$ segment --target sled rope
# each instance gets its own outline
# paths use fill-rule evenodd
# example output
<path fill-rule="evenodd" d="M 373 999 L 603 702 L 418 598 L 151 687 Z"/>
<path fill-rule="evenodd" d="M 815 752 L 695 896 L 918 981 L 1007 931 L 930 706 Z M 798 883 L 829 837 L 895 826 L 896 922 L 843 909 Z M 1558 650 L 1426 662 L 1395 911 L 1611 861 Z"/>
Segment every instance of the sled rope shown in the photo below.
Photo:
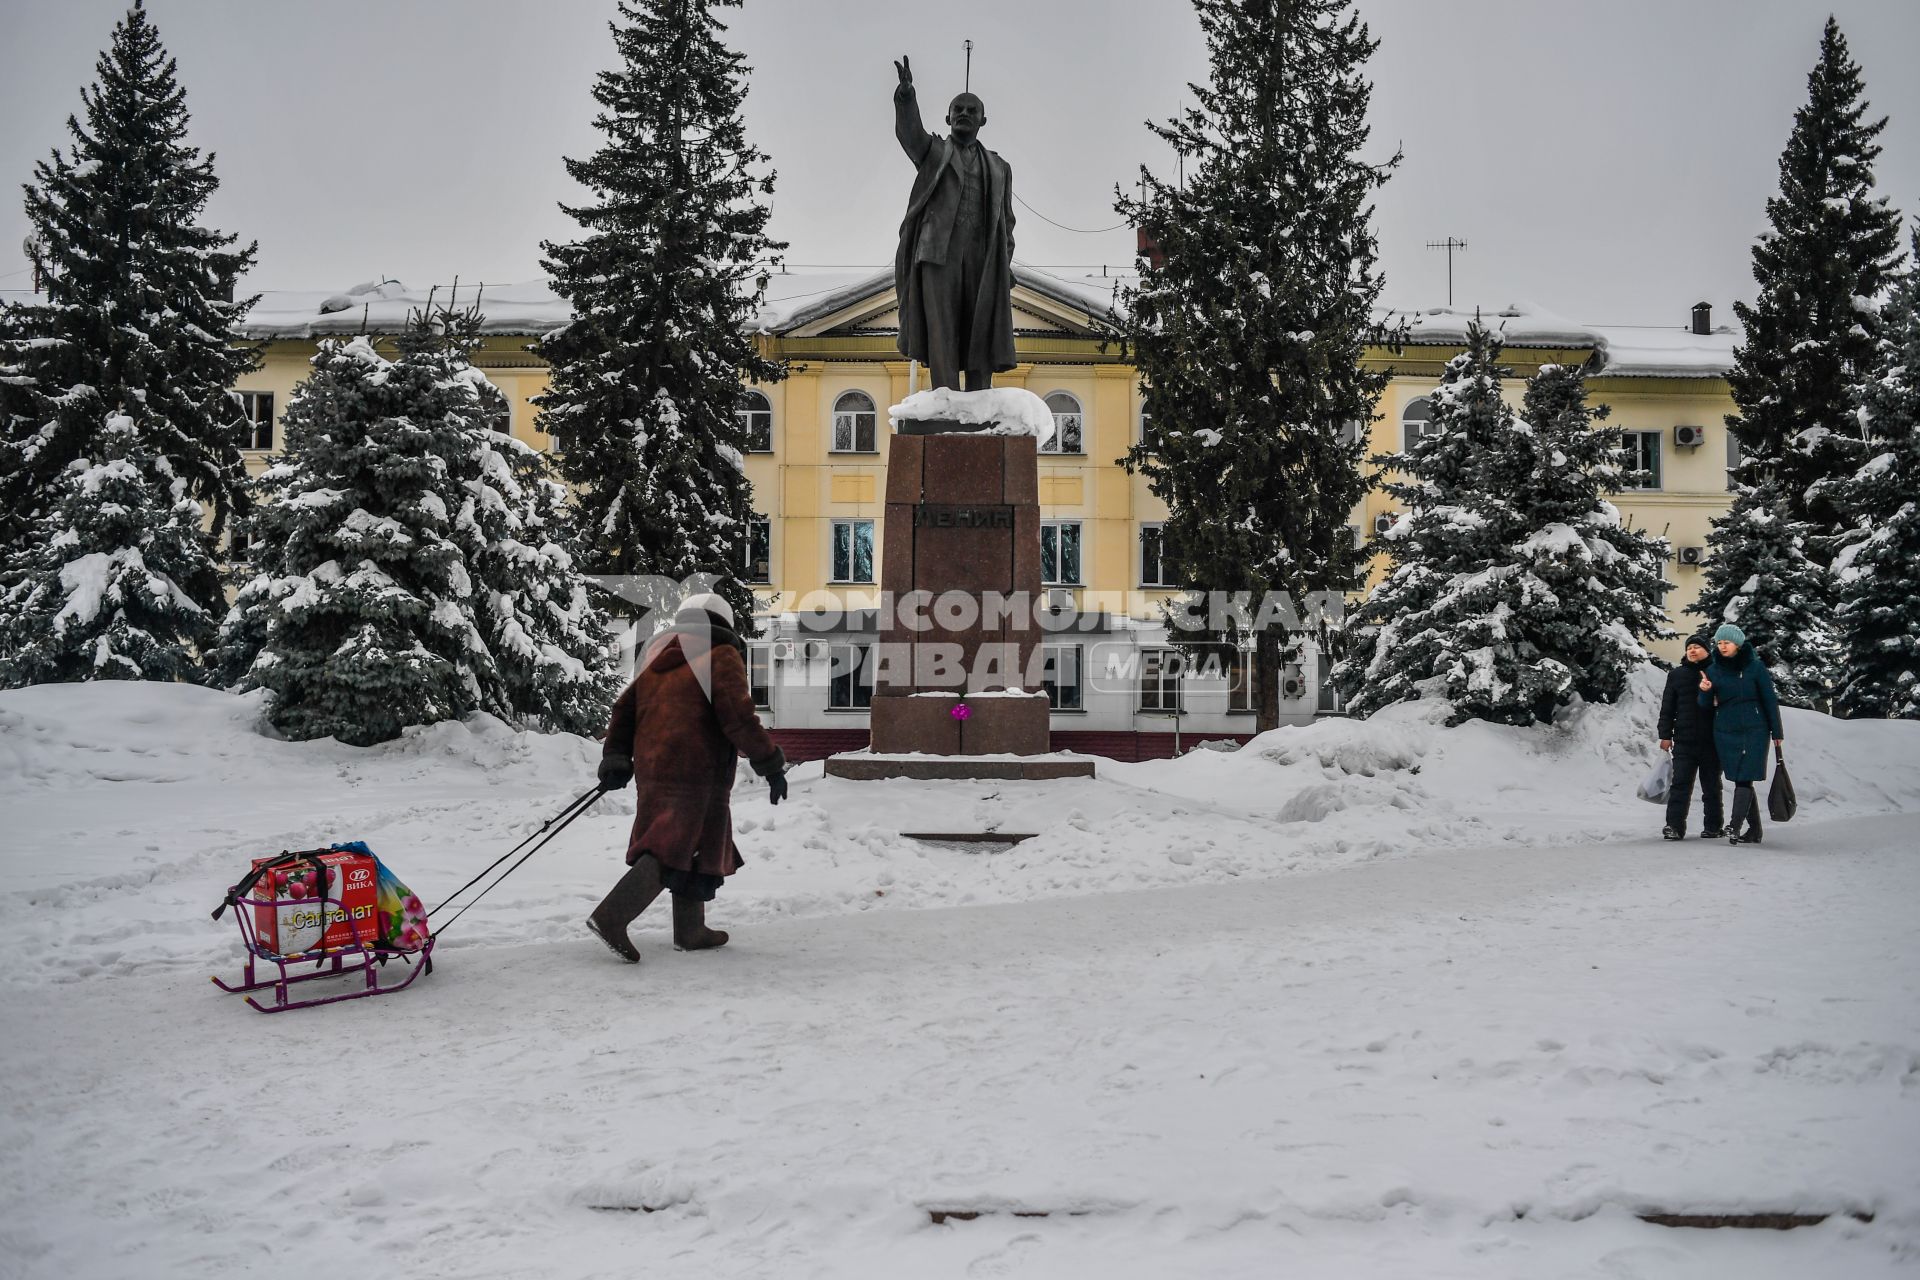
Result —
<path fill-rule="evenodd" d="M 433 930 L 431 936 L 437 938 L 483 897 L 516 870 L 590 807 L 608 790 L 602 786 L 597 786 L 577 798 L 524 839 L 494 861 L 429 912 L 429 918 L 441 911 L 529 843 L 538 839 L 523 855 L 456 912 L 453 917 Z"/>

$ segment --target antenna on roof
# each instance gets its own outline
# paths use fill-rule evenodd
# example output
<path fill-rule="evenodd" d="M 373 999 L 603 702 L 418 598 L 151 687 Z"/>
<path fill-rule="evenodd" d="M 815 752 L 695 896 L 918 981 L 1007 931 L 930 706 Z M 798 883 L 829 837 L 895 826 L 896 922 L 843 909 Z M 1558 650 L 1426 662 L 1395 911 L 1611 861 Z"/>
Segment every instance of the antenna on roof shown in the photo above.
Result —
<path fill-rule="evenodd" d="M 965 75 L 963 81 L 963 92 L 970 92 L 970 79 L 971 53 L 973 46 L 971 39 L 965 39 L 963 43 L 965 55 Z"/>
<path fill-rule="evenodd" d="M 1448 236 L 1444 241 L 1430 241 L 1425 245 L 1429 250 L 1445 249 L 1447 253 L 1448 269 L 1448 298 L 1447 305 L 1451 308 L 1453 304 L 1453 255 L 1455 250 L 1466 250 L 1467 242 Z"/>

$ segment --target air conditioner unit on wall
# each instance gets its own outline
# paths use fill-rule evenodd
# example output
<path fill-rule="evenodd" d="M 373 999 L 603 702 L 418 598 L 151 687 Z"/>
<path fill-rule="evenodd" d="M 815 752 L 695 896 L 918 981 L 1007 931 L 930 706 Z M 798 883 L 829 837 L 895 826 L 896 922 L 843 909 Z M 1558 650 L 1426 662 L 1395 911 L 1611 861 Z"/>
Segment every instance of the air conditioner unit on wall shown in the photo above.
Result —
<path fill-rule="evenodd" d="M 779 640 L 772 643 L 770 647 L 771 657 L 777 661 L 790 661 L 796 656 L 796 647 L 794 642 L 790 640 Z"/>
<path fill-rule="evenodd" d="M 1678 562 L 1684 565 L 1698 566 L 1704 564 L 1706 556 L 1705 548 L 1701 546 L 1683 546 L 1678 549 Z"/>
<path fill-rule="evenodd" d="M 1705 442 L 1706 432 L 1705 427 L 1690 425 L 1675 426 L 1675 442 L 1679 447 L 1692 448 L 1700 447 Z"/>
<path fill-rule="evenodd" d="M 1047 588 L 1045 594 L 1045 602 L 1048 609 L 1054 612 L 1061 612 L 1073 609 L 1074 605 L 1074 594 L 1071 589 L 1059 588 Z"/>
<path fill-rule="evenodd" d="M 1280 682 L 1280 695 L 1285 700 L 1296 701 L 1306 696 L 1306 684 L 1303 671 L 1300 667 L 1289 665 L 1283 669 Z"/>
<path fill-rule="evenodd" d="M 1376 537 L 1383 536 L 1392 528 L 1397 521 L 1398 517 L 1392 513 L 1382 513 L 1375 516 L 1372 523 L 1373 532 Z"/>

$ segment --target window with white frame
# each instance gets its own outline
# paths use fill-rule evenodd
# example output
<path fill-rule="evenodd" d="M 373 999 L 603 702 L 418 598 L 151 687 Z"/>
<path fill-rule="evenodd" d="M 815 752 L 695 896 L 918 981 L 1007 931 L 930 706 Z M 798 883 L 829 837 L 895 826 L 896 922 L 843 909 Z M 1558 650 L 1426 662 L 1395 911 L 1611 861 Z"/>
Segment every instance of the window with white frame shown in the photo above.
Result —
<path fill-rule="evenodd" d="M 1181 708 L 1181 678 L 1182 660 L 1177 650 L 1169 648 L 1141 650 L 1139 669 L 1139 710 L 1145 712 L 1178 712 Z"/>
<path fill-rule="evenodd" d="M 1251 713 L 1256 711 L 1253 652 L 1248 650 L 1236 650 L 1225 659 L 1229 688 L 1228 709 L 1230 713 Z"/>
<path fill-rule="evenodd" d="M 1630 487 L 1645 489 L 1660 489 L 1662 485 L 1661 462 L 1661 449 L 1664 433 L 1657 431 L 1628 431 L 1624 433 L 1627 470 L 1644 473 Z"/>
<path fill-rule="evenodd" d="M 1735 489 L 1734 469 L 1741 465 L 1742 457 L 1739 442 L 1732 431 L 1728 429 L 1725 433 L 1726 463 L 1728 492 Z"/>
<path fill-rule="evenodd" d="M 1139 416 L 1138 427 L 1138 443 L 1149 452 L 1154 451 L 1156 447 L 1150 410 L 1143 401 Z"/>
<path fill-rule="evenodd" d="M 1055 427 L 1053 438 L 1043 447 L 1042 452 L 1062 454 L 1080 454 L 1084 452 L 1083 441 L 1084 414 L 1077 398 L 1067 392 L 1055 392 L 1045 397 L 1045 402 L 1052 415 Z"/>
<path fill-rule="evenodd" d="M 1419 441 L 1431 432 L 1432 409 L 1430 400 L 1426 397 L 1420 397 L 1409 403 L 1401 415 L 1402 435 L 1402 450 L 1411 453 Z"/>
<path fill-rule="evenodd" d="M 743 581 L 754 583 L 767 583 L 771 581 L 770 566 L 770 541 L 771 521 L 765 516 L 753 515 L 747 520 L 743 551 L 744 556 Z"/>
<path fill-rule="evenodd" d="M 1148 523 L 1141 526 L 1139 536 L 1140 586 L 1155 587 L 1173 585 L 1168 581 L 1164 553 L 1164 528 L 1160 523 Z"/>
<path fill-rule="evenodd" d="M 847 519 L 832 521 L 832 581 L 840 583 L 871 583 L 874 579 L 874 522 L 869 519 Z"/>
<path fill-rule="evenodd" d="M 876 453 L 877 413 L 873 399 L 864 392 L 854 390 L 840 394 L 834 405 L 832 452 Z"/>
<path fill-rule="evenodd" d="M 771 645 L 760 644 L 749 646 L 748 657 L 749 681 L 753 704 L 756 708 L 771 709 L 771 697 L 773 662 Z"/>
<path fill-rule="evenodd" d="M 1041 574 L 1043 585 L 1081 585 L 1081 524 L 1076 521 L 1043 521 L 1040 528 L 1041 546 Z"/>
<path fill-rule="evenodd" d="M 1339 433 L 1342 443 L 1351 446 L 1364 443 L 1367 437 L 1368 421 L 1360 419 L 1350 419 L 1341 424 Z"/>
<path fill-rule="evenodd" d="M 741 405 L 736 411 L 736 417 L 744 434 L 747 452 L 773 452 L 771 403 L 766 396 L 758 391 L 748 390 L 743 395 Z"/>
<path fill-rule="evenodd" d="M 1330 655 L 1323 651 L 1316 655 L 1316 669 L 1317 691 L 1316 711 L 1321 714 L 1344 714 L 1344 704 L 1337 687 L 1329 677 L 1334 663 Z"/>
<path fill-rule="evenodd" d="M 873 685 L 870 646 L 844 643 L 830 646 L 830 671 L 829 710 L 855 710 L 871 708 Z"/>
<path fill-rule="evenodd" d="M 1041 683 L 1048 696 L 1050 708 L 1055 711 L 1078 711 L 1083 709 L 1082 662 L 1082 645 L 1044 645 Z"/>
<path fill-rule="evenodd" d="M 242 428 L 242 449 L 270 451 L 274 446 L 273 416 L 274 404 L 274 393 L 259 391 L 236 391 L 231 394 L 241 410 Z"/>

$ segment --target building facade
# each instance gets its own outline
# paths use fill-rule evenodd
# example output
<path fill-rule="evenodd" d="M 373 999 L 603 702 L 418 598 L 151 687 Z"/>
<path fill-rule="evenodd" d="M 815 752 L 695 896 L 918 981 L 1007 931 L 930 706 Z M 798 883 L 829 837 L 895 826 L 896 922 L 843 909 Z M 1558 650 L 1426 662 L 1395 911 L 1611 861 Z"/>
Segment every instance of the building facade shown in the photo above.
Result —
<path fill-rule="evenodd" d="M 789 754 L 803 759 L 864 745 L 871 680 L 861 661 L 874 635 L 889 441 L 887 410 L 923 384 L 924 374 L 897 355 L 892 273 L 777 275 L 756 325 L 766 351 L 790 364 L 785 381 L 749 388 L 742 410 L 753 446 L 746 460 L 757 516 L 743 575 L 754 585 L 763 632 L 751 647 L 756 696 Z M 1157 537 L 1167 509 L 1118 462 L 1143 431 L 1139 378 L 1109 338 L 1117 277 L 1066 277 L 1017 267 L 1013 301 L 1019 366 L 995 380 L 1042 396 L 1056 415 L 1056 438 L 1040 455 L 1043 576 L 1056 603 L 1073 603 L 1077 619 L 1048 642 L 1054 746 L 1128 758 L 1163 756 L 1202 740 L 1248 737 L 1254 717 L 1244 665 L 1183 674 L 1160 614 L 1175 589 L 1161 569 Z M 1510 397 L 1517 405 L 1524 379 L 1545 363 L 1592 363 L 1591 401 L 1612 407 L 1611 425 L 1626 430 L 1651 485 L 1620 496 L 1624 516 L 1674 543 L 1667 608 L 1674 619 L 1698 596 L 1708 521 L 1728 507 L 1726 416 L 1733 408 L 1725 379 L 1736 338 L 1701 315 L 1671 329 L 1578 325 L 1524 304 L 1479 316 L 1505 333 Z M 254 425 L 250 463 L 261 468 L 280 442 L 278 419 L 322 337 L 366 333 L 389 342 L 427 295 L 389 281 L 336 295 L 268 294 L 254 311 L 248 331 L 266 344 L 263 366 L 236 388 Z M 546 388 L 545 365 L 527 349 L 530 338 L 567 322 L 567 305 L 540 283 L 478 291 L 485 327 L 477 363 L 509 398 L 514 435 L 538 448 L 551 448 L 531 401 Z M 1427 397 L 1462 344 L 1472 310 L 1437 309 L 1406 315 L 1412 340 L 1398 352 L 1375 350 L 1367 359 L 1394 374 L 1366 431 L 1371 452 L 1396 451 L 1427 422 Z M 1282 722 L 1304 723 L 1340 709 L 1324 679 L 1325 661 L 1310 649 L 1283 682 Z M 1353 535 L 1364 545 L 1394 518 L 1387 495 L 1371 492 L 1353 513 Z"/>

